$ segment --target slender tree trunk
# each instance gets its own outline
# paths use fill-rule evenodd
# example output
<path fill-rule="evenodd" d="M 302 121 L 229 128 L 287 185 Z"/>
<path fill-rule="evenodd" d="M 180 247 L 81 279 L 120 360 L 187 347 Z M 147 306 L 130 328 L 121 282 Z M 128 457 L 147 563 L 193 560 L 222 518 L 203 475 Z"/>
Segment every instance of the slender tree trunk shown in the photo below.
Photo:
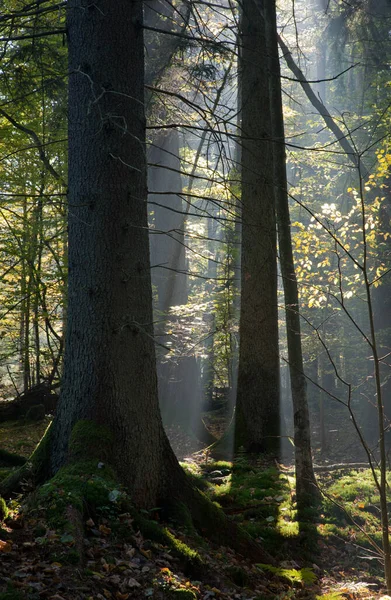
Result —
<path fill-rule="evenodd" d="M 276 8 L 275 0 L 265 0 L 265 18 L 267 25 L 270 73 L 270 92 L 273 142 L 273 172 L 274 176 L 280 265 L 284 289 L 289 368 L 293 407 L 297 505 L 299 512 L 308 505 L 309 500 L 320 496 L 316 484 L 312 461 L 309 414 L 307 396 L 307 385 L 305 376 L 302 352 L 299 297 L 297 280 L 294 265 L 292 246 L 287 177 L 286 171 L 285 139 L 277 33 Z"/>
<path fill-rule="evenodd" d="M 277 451 L 279 447 L 279 360 L 278 337 L 276 235 L 274 190 L 272 183 L 272 157 L 270 103 L 267 75 L 267 56 L 264 18 L 262 14 L 262 2 L 258 0 L 244 0 L 242 6 L 240 45 L 240 52 L 242 152 L 241 162 L 242 196 L 242 250 L 240 340 L 235 442 L 236 447 L 244 445 L 248 451 Z"/>
<path fill-rule="evenodd" d="M 21 296 L 20 313 L 19 340 L 19 356 L 21 375 L 23 386 L 23 390 L 26 390 L 28 386 L 27 378 L 25 357 L 26 353 L 25 348 L 26 339 L 27 313 L 27 255 L 28 235 L 27 212 L 27 196 L 24 196 L 23 203 L 23 232 L 21 254 L 21 271 L 20 292 Z"/>

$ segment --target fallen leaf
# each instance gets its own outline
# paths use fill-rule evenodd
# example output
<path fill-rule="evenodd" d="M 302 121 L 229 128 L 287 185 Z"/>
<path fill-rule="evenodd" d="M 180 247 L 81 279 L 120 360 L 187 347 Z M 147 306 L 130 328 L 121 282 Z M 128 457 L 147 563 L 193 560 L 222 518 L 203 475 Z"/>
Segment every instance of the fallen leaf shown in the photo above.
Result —
<path fill-rule="evenodd" d="M 0 540 L 0 552 L 7 553 L 8 553 L 12 551 L 12 544 L 11 544 L 8 542 L 7 542 Z"/>
<path fill-rule="evenodd" d="M 107 535 L 111 534 L 111 529 L 108 527 L 102 524 L 100 525 L 99 526 L 99 530 L 102 534 Z"/>

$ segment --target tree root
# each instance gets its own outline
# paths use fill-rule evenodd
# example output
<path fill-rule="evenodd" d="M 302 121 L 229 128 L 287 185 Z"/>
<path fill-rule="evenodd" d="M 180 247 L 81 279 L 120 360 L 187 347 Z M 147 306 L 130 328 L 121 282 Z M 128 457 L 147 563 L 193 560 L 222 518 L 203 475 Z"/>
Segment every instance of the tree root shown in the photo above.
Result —
<path fill-rule="evenodd" d="M 0 497 L 9 498 L 14 494 L 23 491 L 25 483 L 28 481 L 34 486 L 45 481 L 49 477 L 50 461 L 50 425 L 41 440 L 29 459 L 18 469 L 14 471 L 0 483 Z"/>
<path fill-rule="evenodd" d="M 224 514 L 223 510 L 192 485 L 184 471 L 176 469 L 177 465 L 169 447 L 167 463 L 173 462 L 172 467 L 169 471 L 171 478 L 169 489 L 164 496 L 170 498 L 171 506 L 181 504 L 186 506 L 196 530 L 203 536 L 220 545 L 229 547 L 253 562 L 261 562 L 271 564 L 276 564 L 276 562 L 267 551 L 262 548 L 249 534 Z"/>

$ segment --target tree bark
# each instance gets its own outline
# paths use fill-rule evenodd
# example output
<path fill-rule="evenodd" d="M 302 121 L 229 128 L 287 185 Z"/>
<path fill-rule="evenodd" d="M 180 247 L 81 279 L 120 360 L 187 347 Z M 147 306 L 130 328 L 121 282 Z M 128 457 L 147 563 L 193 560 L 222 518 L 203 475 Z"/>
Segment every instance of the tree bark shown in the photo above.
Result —
<path fill-rule="evenodd" d="M 279 447 L 279 366 L 277 301 L 277 272 L 275 207 L 272 177 L 272 159 L 270 103 L 267 75 L 267 55 L 264 19 L 261 0 L 243 0 L 240 30 L 241 125 L 242 131 L 241 173 L 242 185 L 242 249 L 240 339 L 235 441 L 236 447 L 243 445 L 248 451 L 277 451 Z"/>
<path fill-rule="evenodd" d="M 286 325 L 290 379 L 293 407 L 296 481 L 296 492 L 298 511 L 308 506 L 308 500 L 320 497 L 313 470 L 310 433 L 310 425 L 307 395 L 307 388 L 302 353 L 299 296 L 292 249 L 291 228 L 289 209 L 288 186 L 286 171 L 285 138 L 277 32 L 276 7 L 275 0 L 265 0 L 265 17 L 268 42 L 270 77 L 269 77 L 273 142 L 273 165 L 277 218 L 278 243 L 281 273 L 284 287 Z"/>
<path fill-rule="evenodd" d="M 79 419 L 89 419 L 108 426 L 115 434 L 114 465 L 121 480 L 131 490 L 135 505 L 154 506 L 167 482 L 162 464 L 163 450 L 168 444 L 163 430 L 158 407 L 148 240 L 144 95 L 144 68 L 142 14 L 142 3 L 119 0 L 114 4 L 106 0 L 99 0 L 86 9 L 83 0 L 71 0 L 68 6 L 67 22 L 69 50 L 69 242 L 68 311 L 63 384 L 54 429 L 51 459 L 53 473 L 66 462 L 68 441 L 73 426 Z"/>

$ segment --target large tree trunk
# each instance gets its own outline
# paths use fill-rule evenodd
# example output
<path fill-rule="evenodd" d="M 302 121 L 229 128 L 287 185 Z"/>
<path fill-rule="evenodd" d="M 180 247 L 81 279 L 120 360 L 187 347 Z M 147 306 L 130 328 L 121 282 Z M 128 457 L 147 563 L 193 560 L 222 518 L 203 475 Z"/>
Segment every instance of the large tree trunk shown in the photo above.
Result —
<path fill-rule="evenodd" d="M 242 7 L 241 30 L 241 56 L 240 75 L 241 79 L 242 171 L 242 252 L 240 338 L 236 425 L 236 446 L 244 445 L 250 451 L 276 451 L 279 446 L 279 360 L 278 339 L 276 235 L 274 192 L 272 181 L 272 157 L 270 103 L 267 74 L 267 57 L 264 19 L 260 0 L 244 0 Z"/>
<path fill-rule="evenodd" d="M 69 441 L 73 426 L 81 419 L 90 420 L 109 429 L 115 441 L 111 458 L 112 466 L 129 493 L 135 506 L 149 508 L 178 501 L 186 503 L 197 527 L 209 526 L 212 537 L 260 560 L 271 559 L 262 549 L 233 523 L 226 520 L 219 509 L 191 486 L 173 453 L 164 431 L 159 411 L 152 318 L 152 297 L 148 237 L 145 138 L 142 3 L 128 0 L 98 0 L 86 10 L 83 0 L 70 0 L 68 7 L 69 71 L 69 277 L 67 332 L 63 384 L 57 413 L 50 436 L 52 473 L 67 462 Z"/>
<path fill-rule="evenodd" d="M 68 5 L 69 80 L 69 284 L 67 332 L 63 384 L 54 429 L 51 467 L 55 472 L 67 459 L 68 440 L 73 426 L 79 419 L 89 419 L 108 426 L 115 434 L 115 467 L 122 481 L 131 491 L 134 502 L 141 506 L 155 505 L 166 482 L 162 463 L 163 449 L 167 446 L 158 407 L 148 240 L 144 99 L 144 74 L 142 2 L 98 0 L 86 10 L 83 0 L 71 0 Z"/>
<path fill-rule="evenodd" d="M 308 505 L 308 501 L 319 497 L 313 469 L 311 447 L 309 414 L 307 398 L 307 388 L 302 353 L 298 287 L 294 265 L 292 246 L 286 168 L 285 139 L 279 58 L 278 51 L 276 9 L 275 0 L 265 0 L 270 72 L 269 80 L 270 92 L 273 141 L 273 165 L 278 231 L 280 265 L 284 291 L 289 368 L 293 407 L 297 505 L 299 512 Z"/>

